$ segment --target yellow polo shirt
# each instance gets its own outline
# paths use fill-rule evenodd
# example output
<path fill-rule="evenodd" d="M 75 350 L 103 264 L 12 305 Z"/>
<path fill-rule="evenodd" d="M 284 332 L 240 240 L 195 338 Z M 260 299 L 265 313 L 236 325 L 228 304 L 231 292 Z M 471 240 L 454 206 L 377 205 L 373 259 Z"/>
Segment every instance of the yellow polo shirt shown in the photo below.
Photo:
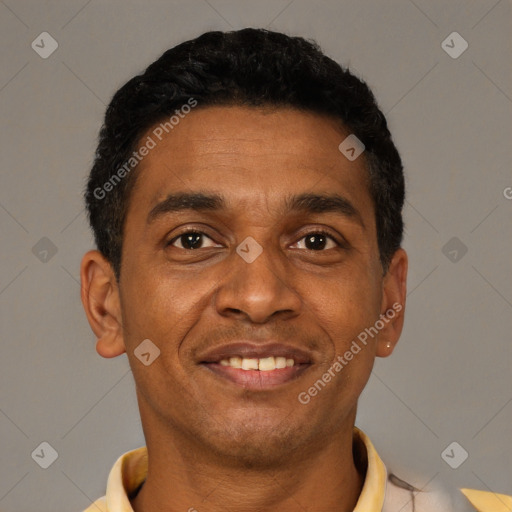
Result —
<path fill-rule="evenodd" d="M 414 509 L 412 505 L 414 501 L 409 498 L 410 491 L 402 488 L 390 482 L 386 468 L 368 437 L 360 430 L 354 427 L 354 441 L 356 450 L 362 457 L 367 459 L 367 470 L 362 490 L 354 512 L 394 512 L 398 509 L 404 512 Z M 83 512 L 134 512 L 129 499 L 144 481 L 148 470 L 148 449 L 144 446 L 126 453 L 119 457 L 109 474 L 105 496 L 97 500 Z M 512 497 L 495 493 L 466 489 L 461 489 L 462 493 L 466 496 L 476 512 L 512 512 Z M 423 502 L 417 504 L 417 509 L 426 512 L 451 512 L 450 503 L 428 495 Z M 415 494 L 416 499 L 424 497 Z"/>

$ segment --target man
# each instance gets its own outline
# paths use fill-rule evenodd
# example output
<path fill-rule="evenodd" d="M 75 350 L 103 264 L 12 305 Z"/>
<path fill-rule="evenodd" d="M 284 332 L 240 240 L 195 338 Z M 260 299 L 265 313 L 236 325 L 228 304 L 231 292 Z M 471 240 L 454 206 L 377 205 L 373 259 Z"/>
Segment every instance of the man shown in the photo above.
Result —
<path fill-rule="evenodd" d="M 358 398 L 368 380 L 376 356 L 387 357 L 392 353 L 403 327 L 406 290 L 407 257 L 401 245 L 404 184 L 401 160 L 369 87 L 304 40 L 262 30 L 248 29 L 230 33 L 210 32 L 167 51 L 142 74 L 133 78 L 116 93 L 108 108 L 86 194 L 89 217 L 98 248 L 84 255 L 81 270 L 83 304 L 90 324 L 98 339 L 97 352 L 105 358 L 127 353 L 135 380 L 146 446 L 123 455 L 111 471 L 105 496 L 87 510 L 151 512 L 164 511 L 379 511 L 476 510 L 460 492 L 420 492 L 387 470 L 366 435 L 354 427 Z M 506 506 L 509 497 L 465 492 L 472 501 L 491 499 Z"/>

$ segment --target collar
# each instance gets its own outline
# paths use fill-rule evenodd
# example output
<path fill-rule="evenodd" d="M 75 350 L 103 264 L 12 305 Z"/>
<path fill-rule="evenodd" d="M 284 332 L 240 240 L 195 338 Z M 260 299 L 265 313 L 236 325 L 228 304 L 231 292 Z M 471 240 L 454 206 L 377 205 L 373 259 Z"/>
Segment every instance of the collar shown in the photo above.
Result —
<path fill-rule="evenodd" d="M 128 452 L 118 458 L 109 474 L 105 497 L 98 500 L 84 512 L 98 512 L 98 508 L 103 512 L 134 512 L 129 499 L 134 495 L 144 481 L 148 471 L 148 456 L 147 447 L 144 446 Z M 354 437 L 353 446 L 355 459 L 366 466 L 366 475 L 362 490 L 354 512 L 380 511 L 383 507 L 387 474 L 385 466 L 368 437 L 358 428 L 354 427 Z"/>
<path fill-rule="evenodd" d="M 387 481 L 387 470 L 370 440 L 362 431 L 354 426 L 353 443 L 353 451 L 356 464 L 363 472 L 366 468 L 366 475 L 362 490 L 353 512 L 381 512 L 385 510 L 398 510 L 394 499 L 410 502 L 409 496 L 404 496 L 404 490 L 411 486 L 391 485 Z M 145 479 L 148 471 L 148 458 L 147 447 L 143 446 L 134 450 L 127 452 L 117 459 L 108 477 L 106 496 L 97 500 L 83 512 L 133 512 L 130 500 L 136 493 Z M 472 505 L 471 509 L 480 512 L 512 512 L 512 496 L 469 489 L 461 489 L 462 493 Z M 434 501 L 428 503 L 428 492 L 425 501 L 421 505 L 422 509 L 433 511 L 444 510 L 453 510 L 452 506 L 445 503 L 441 506 Z M 402 502 L 399 510 L 405 510 Z M 460 509 L 469 510 L 466 505 Z M 421 499 L 422 495 L 418 494 L 417 498 Z M 438 494 L 433 493 L 434 499 Z"/>
<path fill-rule="evenodd" d="M 362 457 L 366 459 L 367 463 L 366 475 L 361 493 L 353 512 L 381 511 L 384 503 L 387 475 L 387 471 L 384 464 L 370 440 L 363 432 L 354 426 L 353 442 L 355 458 Z"/>

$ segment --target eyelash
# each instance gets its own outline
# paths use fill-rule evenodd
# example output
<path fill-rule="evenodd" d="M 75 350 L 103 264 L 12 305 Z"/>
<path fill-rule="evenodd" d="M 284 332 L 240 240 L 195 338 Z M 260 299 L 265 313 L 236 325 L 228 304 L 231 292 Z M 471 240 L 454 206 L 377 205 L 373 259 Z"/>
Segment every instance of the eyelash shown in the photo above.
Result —
<path fill-rule="evenodd" d="M 332 241 L 340 248 L 345 248 L 346 244 L 339 241 L 332 235 L 328 232 L 324 230 L 314 230 L 303 235 L 299 240 L 303 240 L 305 238 L 309 236 L 315 235 L 319 235 L 324 236 Z M 213 239 L 204 232 L 197 229 L 191 228 L 183 231 L 179 234 L 174 237 L 166 243 L 166 247 L 172 246 L 172 244 L 180 238 L 180 237 L 189 233 L 193 233 L 203 235 L 213 241 Z M 324 249 L 316 251 L 312 250 L 310 251 L 317 252 L 323 252 L 326 250 Z M 182 249 L 188 251 L 192 251 L 192 249 Z"/>

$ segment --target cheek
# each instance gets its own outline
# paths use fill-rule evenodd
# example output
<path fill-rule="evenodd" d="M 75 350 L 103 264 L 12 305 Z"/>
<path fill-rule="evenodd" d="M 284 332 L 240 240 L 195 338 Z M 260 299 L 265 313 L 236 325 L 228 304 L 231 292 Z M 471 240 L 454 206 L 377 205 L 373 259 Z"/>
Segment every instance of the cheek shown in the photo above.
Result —
<path fill-rule="evenodd" d="M 324 300 L 323 323 L 332 341 L 334 353 L 323 369 L 332 375 L 332 394 L 325 400 L 334 400 L 331 407 L 338 407 L 341 412 L 354 405 L 367 382 L 372 370 L 375 356 L 375 339 L 368 335 L 365 330 L 374 324 L 379 317 L 381 297 L 381 283 L 378 270 L 367 263 L 360 266 L 354 266 L 351 272 L 341 273 L 338 282 L 329 285 L 328 289 L 324 291 Z M 339 407 L 344 400 L 343 407 Z"/>
<path fill-rule="evenodd" d="M 177 386 L 185 377 L 184 373 L 189 369 L 189 362 L 184 351 L 187 347 L 187 340 L 196 338 L 202 331 L 201 319 L 212 300 L 212 281 L 204 275 L 189 276 L 173 271 L 174 273 L 153 271 L 144 276 L 140 273 L 126 283 L 122 290 L 123 318 L 123 331 L 125 344 L 132 367 L 138 368 L 140 364 L 133 353 L 143 340 L 149 339 L 160 351 L 157 365 L 160 376 L 169 386 L 172 380 Z"/>
<path fill-rule="evenodd" d="M 309 302 L 314 301 L 314 309 L 318 317 L 320 325 L 327 331 L 335 344 L 338 352 L 340 351 L 363 331 L 374 323 L 379 318 L 381 298 L 381 287 L 379 281 L 372 272 L 368 272 L 368 266 L 358 271 L 356 267 L 349 272 L 340 272 L 337 276 L 319 283 L 310 283 L 309 290 L 314 290 L 314 293 L 309 292 Z"/>
<path fill-rule="evenodd" d="M 163 345 L 173 344 L 173 339 L 179 339 L 180 330 L 189 328 L 189 323 L 194 321 L 194 316 L 200 308 L 202 293 L 201 286 L 197 287 L 191 282 L 184 282 L 177 279 L 163 279 L 155 274 L 135 280 L 124 290 L 123 325 L 125 329 L 125 335 L 138 337 L 142 336 L 159 342 Z"/>
<path fill-rule="evenodd" d="M 149 274 L 146 278 L 141 276 L 126 283 L 122 291 L 123 332 L 127 353 L 137 386 L 138 390 L 152 409 L 162 411 L 179 411 L 190 398 L 190 391 L 182 384 L 188 380 L 180 358 L 180 350 L 182 341 L 198 322 L 203 291 L 200 285 L 197 289 L 189 281 L 185 282 L 178 279 L 163 280 L 161 275 Z M 145 364 L 139 348 L 145 346 L 144 353 L 150 352 L 149 365 Z M 144 340 L 150 340 L 150 345 L 140 345 Z"/>

